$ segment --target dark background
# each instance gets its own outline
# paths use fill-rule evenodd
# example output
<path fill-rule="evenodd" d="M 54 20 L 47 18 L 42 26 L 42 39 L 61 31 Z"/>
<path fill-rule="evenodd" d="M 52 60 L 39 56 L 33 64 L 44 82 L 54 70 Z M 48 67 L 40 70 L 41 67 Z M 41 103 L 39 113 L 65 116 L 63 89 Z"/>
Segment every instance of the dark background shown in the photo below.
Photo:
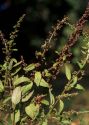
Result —
<path fill-rule="evenodd" d="M 76 0 L 78 1 L 72 0 L 0 0 L 0 30 L 4 33 L 6 38 L 10 38 L 9 37 L 10 32 L 13 30 L 13 27 L 21 16 L 22 14 L 26 13 L 26 16 L 21 26 L 18 36 L 18 38 L 16 38 L 16 46 L 18 49 L 19 50 L 17 54 L 14 55 L 19 59 L 21 54 L 22 55 L 23 55 L 26 61 L 30 62 L 29 61 L 33 60 L 34 56 L 35 50 L 39 50 L 40 46 L 44 41 L 45 40 L 52 25 L 55 24 L 58 19 L 60 20 L 65 16 L 63 15 L 68 15 L 70 19 L 70 22 L 75 23 L 81 16 L 84 11 L 86 7 L 87 3 L 88 0 Z M 65 44 L 65 40 L 68 33 L 68 31 L 64 30 L 66 31 L 62 33 L 59 40 L 53 45 L 56 46 L 57 46 L 57 48 L 63 45 L 64 42 Z"/>

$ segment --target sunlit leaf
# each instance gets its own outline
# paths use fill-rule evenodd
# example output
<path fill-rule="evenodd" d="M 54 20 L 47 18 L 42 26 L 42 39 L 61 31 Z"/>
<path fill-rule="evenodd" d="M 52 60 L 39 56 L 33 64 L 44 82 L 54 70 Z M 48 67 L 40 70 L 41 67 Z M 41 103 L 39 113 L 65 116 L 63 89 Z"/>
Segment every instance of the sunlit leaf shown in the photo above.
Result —
<path fill-rule="evenodd" d="M 80 69 L 84 69 L 83 68 L 85 65 L 85 63 L 77 62 L 78 65 Z"/>
<path fill-rule="evenodd" d="M 15 106 L 16 105 L 20 102 L 21 98 L 21 87 L 17 87 L 13 90 L 12 97 L 12 102 Z"/>
<path fill-rule="evenodd" d="M 36 105 L 33 103 L 31 104 L 26 107 L 25 106 L 25 111 L 28 116 L 33 119 L 35 119 L 39 112 L 39 105 L 38 104 Z"/>
<path fill-rule="evenodd" d="M 49 90 L 50 102 L 51 106 L 52 105 L 55 103 L 55 99 L 53 94 L 52 94 L 51 90 Z"/>
<path fill-rule="evenodd" d="M 22 76 L 23 77 L 20 77 L 16 79 L 15 78 L 14 85 L 18 85 L 24 82 L 30 82 L 30 79 L 26 77 Z"/>
<path fill-rule="evenodd" d="M 21 61 L 17 63 L 12 67 L 16 67 L 19 66 L 22 62 L 23 61 Z"/>
<path fill-rule="evenodd" d="M 25 72 L 26 70 L 27 72 L 32 70 L 35 69 L 35 64 L 33 64 L 35 63 L 31 64 L 24 68 Z"/>
<path fill-rule="evenodd" d="M 31 92 L 24 97 L 22 98 L 22 102 L 25 102 L 29 100 L 32 96 L 34 92 L 33 90 L 32 92 Z"/>
<path fill-rule="evenodd" d="M 61 113 L 63 111 L 64 107 L 64 103 L 60 98 L 59 106 L 60 110 L 59 108 L 59 113 Z"/>
<path fill-rule="evenodd" d="M 78 81 L 78 77 L 76 76 L 74 76 L 73 81 L 72 85 L 73 83 L 75 85 L 77 82 Z"/>
<path fill-rule="evenodd" d="M 1 80 L 0 81 L 0 92 L 3 92 L 4 90 L 4 86 Z"/>
<path fill-rule="evenodd" d="M 77 75 L 76 77 L 75 75 L 73 78 L 73 81 L 71 85 L 72 87 L 77 83 L 78 79 Z"/>
<path fill-rule="evenodd" d="M 49 85 L 43 78 L 42 78 L 40 82 L 40 86 L 45 87 L 47 87 L 48 89 Z"/>
<path fill-rule="evenodd" d="M 18 73 L 17 75 L 13 76 L 13 83 L 17 78 L 18 80 L 19 75 L 18 77 Z"/>
<path fill-rule="evenodd" d="M 45 75 L 46 77 L 50 77 L 51 76 L 51 72 L 50 74 L 46 68 L 45 71 L 44 69 Z"/>
<path fill-rule="evenodd" d="M 19 122 L 20 120 L 20 110 L 16 110 L 15 113 L 15 123 Z"/>
<path fill-rule="evenodd" d="M 72 79 L 71 78 L 71 72 L 70 68 L 66 63 L 65 65 L 65 73 L 68 80 Z"/>
<path fill-rule="evenodd" d="M 10 71 L 13 67 L 13 63 L 17 63 L 17 60 L 14 58 L 12 58 L 9 64 L 8 68 Z"/>
<path fill-rule="evenodd" d="M 38 87 L 40 85 L 41 77 L 41 73 L 40 72 L 36 72 L 35 74 L 35 78 L 34 81 Z"/>
<path fill-rule="evenodd" d="M 33 82 L 32 82 L 27 85 L 23 85 L 25 86 L 21 87 L 22 95 L 26 94 L 30 89 L 31 91 L 32 85 L 33 87 Z"/>
<path fill-rule="evenodd" d="M 49 101 L 48 101 L 44 99 L 40 102 L 45 105 L 49 105 Z"/>
<path fill-rule="evenodd" d="M 83 86 L 79 84 L 78 83 L 75 87 L 76 89 L 81 90 L 85 90 Z"/>

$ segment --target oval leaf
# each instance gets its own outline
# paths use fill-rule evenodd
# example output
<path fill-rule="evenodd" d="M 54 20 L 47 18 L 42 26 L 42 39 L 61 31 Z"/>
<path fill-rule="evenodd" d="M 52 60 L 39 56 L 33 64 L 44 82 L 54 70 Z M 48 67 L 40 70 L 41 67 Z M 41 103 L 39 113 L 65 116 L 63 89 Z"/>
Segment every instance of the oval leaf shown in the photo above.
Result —
<path fill-rule="evenodd" d="M 37 86 L 39 86 L 41 79 L 41 73 L 40 72 L 36 72 L 35 75 L 35 77 L 34 82 L 35 82 Z"/>
<path fill-rule="evenodd" d="M 64 107 L 64 103 L 61 99 L 60 101 L 59 104 L 60 110 L 59 108 L 59 113 L 61 113 L 63 111 Z"/>
<path fill-rule="evenodd" d="M 78 81 L 78 77 L 76 75 L 73 79 L 73 83 L 71 84 L 75 85 L 77 82 Z"/>
<path fill-rule="evenodd" d="M 12 97 L 12 102 L 15 106 L 16 105 L 20 102 L 21 98 L 21 87 L 17 87 L 13 90 Z"/>
<path fill-rule="evenodd" d="M 31 64 L 24 68 L 25 71 L 27 72 L 32 70 L 35 69 L 35 64 L 33 64 L 35 63 Z"/>
<path fill-rule="evenodd" d="M 75 88 L 79 90 L 85 90 L 83 86 L 79 84 L 77 84 Z"/>
<path fill-rule="evenodd" d="M 72 79 L 71 78 L 71 72 L 70 68 L 66 63 L 65 65 L 65 73 L 68 80 Z"/>
<path fill-rule="evenodd" d="M 14 80 L 16 81 L 12 82 L 15 84 L 13 85 L 18 85 L 24 82 L 30 82 L 30 79 L 26 77 L 22 76 L 23 77 L 20 77 Z"/>
<path fill-rule="evenodd" d="M 25 107 L 25 111 L 28 116 L 33 119 L 35 119 L 39 112 L 39 105 L 38 104 L 36 105 L 33 103 L 29 105 L 30 106 Z"/>
<path fill-rule="evenodd" d="M 15 113 L 15 123 L 19 122 L 20 120 L 20 110 L 16 110 Z"/>
<path fill-rule="evenodd" d="M 27 85 L 25 85 L 22 87 L 21 88 L 22 95 L 26 94 L 30 89 L 31 91 L 32 85 L 33 87 L 33 82 L 32 82 Z"/>
<path fill-rule="evenodd" d="M 13 63 L 17 63 L 17 60 L 14 58 L 13 57 L 10 61 L 8 68 L 10 71 L 13 67 Z"/>
<path fill-rule="evenodd" d="M 45 105 L 49 105 L 49 102 L 46 100 L 44 99 L 40 102 Z"/>
<path fill-rule="evenodd" d="M 51 90 L 49 90 L 50 102 L 51 106 L 52 105 L 55 103 L 55 99 L 53 94 L 52 94 Z"/>
<path fill-rule="evenodd" d="M 29 94 L 22 98 L 22 102 L 25 102 L 29 100 L 32 96 L 34 92 L 35 91 L 30 92 Z"/>
<path fill-rule="evenodd" d="M 21 61 L 17 63 L 12 67 L 16 67 L 19 66 L 22 62 L 23 61 Z"/>
<path fill-rule="evenodd" d="M 41 79 L 40 84 L 40 86 L 45 87 L 47 87 L 48 89 L 49 85 L 44 79 Z"/>
<path fill-rule="evenodd" d="M 74 86 L 77 82 L 78 81 L 78 77 L 76 76 L 73 77 L 73 82 L 71 83 L 71 87 L 75 87 Z"/>

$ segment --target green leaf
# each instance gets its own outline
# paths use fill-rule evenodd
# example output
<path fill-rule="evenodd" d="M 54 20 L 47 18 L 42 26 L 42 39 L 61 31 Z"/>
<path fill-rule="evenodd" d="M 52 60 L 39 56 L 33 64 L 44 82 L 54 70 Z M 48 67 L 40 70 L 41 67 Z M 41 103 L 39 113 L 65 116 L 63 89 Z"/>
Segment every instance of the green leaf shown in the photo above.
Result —
<path fill-rule="evenodd" d="M 18 73 L 17 75 L 13 76 L 13 83 L 17 78 L 18 80 L 19 75 L 18 77 Z"/>
<path fill-rule="evenodd" d="M 83 63 L 77 62 L 78 65 L 80 69 L 83 69 L 84 65 L 85 67 L 85 62 Z"/>
<path fill-rule="evenodd" d="M 16 79 L 15 80 L 14 82 L 13 80 L 14 85 L 18 85 L 24 82 L 30 82 L 30 79 L 26 77 L 22 76 L 23 77 L 20 77 Z"/>
<path fill-rule="evenodd" d="M 0 81 L 0 92 L 3 92 L 4 90 L 4 86 L 1 80 Z"/>
<path fill-rule="evenodd" d="M 16 110 L 15 113 L 15 123 L 19 122 L 20 120 L 20 110 Z"/>
<path fill-rule="evenodd" d="M 48 101 L 44 99 L 40 102 L 45 105 L 49 105 L 49 101 Z"/>
<path fill-rule="evenodd" d="M 12 102 L 15 106 L 16 105 L 20 102 L 21 98 L 21 87 L 17 87 L 13 90 L 12 97 Z"/>
<path fill-rule="evenodd" d="M 44 125 L 48 125 L 48 122 L 46 118 L 45 121 L 41 124 Z"/>
<path fill-rule="evenodd" d="M 10 71 L 13 67 L 13 63 L 17 63 L 17 60 L 14 58 L 12 58 L 9 64 L 8 68 Z"/>
<path fill-rule="evenodd" d="M 14 71 L 16 72 L 11 73 L 12 76 L 16 75 L 21 69 L 21 67 L 18 68 Z"/>
<path fill-rule="evenodd" d="M 46 78 L 47 77 L 51 77 L 51 72 L 50 74 L 46 68 L 44 71 L 45 73 Z"/>
<path fill-rule="evenodd" d="M 71 78 L 71 72 L 70 68 L 66 63 L 65 65 L 65 73 L 68 80 L 72 79 Z"/>
<path fill-rule="evenodd" d="M 77 75 L 76 77 L 75 75 L 73 78 L 73 81 L 71 85 L 72 87 L 77 83 L 78 79 Z"/>
<path fill-rule="evenodd" d="M 77 75 L 76 77 L 75 75 L 73 78 L 73 83 L 71 84 L 75 85 L 77 83 L 78 79 Z"/>
<path fill-rule="evenodd" d="M 63 120 L 60 122 L 64 125 L 70 125 L 71 124 L 70 120 Z"/>
<path fill-rule="evenodd" d="M 49 88 L 49 84 L 42 78 L 40 82 L 40 86 Z"/>
<path fill-rule="evenodd" d="M 36 72 L 35 75 L 35 77 L 34 81 L 38 87 L 40 85 L 41 77 L 42 77 L 40 72 Z"/>
<path fill-rule="evenodd" d="M 79 90 L 85 90 L 83 86 L 79 84 L 77 84 L 75 88 Z"/>
<path fill-rule="evenodd" d="M 35 69 L 35 64 L 33 64 L 35 63 L 31 64 L 24 68 L 25 71 L 27 72 L 32 70 Z"/>
<path fill-rule="evenodd" d="M 64 107 L 64 103 L 61 99 L 60 101 L 59 104 L 60 110 L 59 108 L 59 113 L 61 113 L 63 111 Z"/>
<path fill-rule="evenodd" d="M 55 99 L 53 94 L 52 94 L 51 90 L 49 90 L 50 102 L 51 106 L 52 105 L 55 103 Z"/>
<path fill-rule="evenodd" d="M 22 87 L 21 88 L 22 95 L 26 94 L 30 89 L 31 91 L 32 85 L 33 87 L 33 82 L 32 82 L 27 85 L 25 85 Z"/>
<path fill-rule="evenodd" d="M 35 119 L 39 112 L 39 105 L 38 104 L 36 105 L 33 103 L 31 103 L 31 104 L 26 107 L 25 106 L 25 111 L 28 116 L 33 119 Z"/>
<path fill-rule="evenodd" d="M 31 92 L 24 97 L 22 98 L 22 102 L 25 102 L 29 100 L 32 96 L 34 92 L 33 90 L 32 92 Z"/>
<path fill-rule="evenodd" d="M 2 67 L 2 70 L 6 70 L 7 68 L 7 63 L 5 62 Z"/>
<path fill-rule="evenodd" d="M 22 62 L 23 61 L 21 61 L 17 63 L 12 67 L 16 67 L 19 66 Z"/>

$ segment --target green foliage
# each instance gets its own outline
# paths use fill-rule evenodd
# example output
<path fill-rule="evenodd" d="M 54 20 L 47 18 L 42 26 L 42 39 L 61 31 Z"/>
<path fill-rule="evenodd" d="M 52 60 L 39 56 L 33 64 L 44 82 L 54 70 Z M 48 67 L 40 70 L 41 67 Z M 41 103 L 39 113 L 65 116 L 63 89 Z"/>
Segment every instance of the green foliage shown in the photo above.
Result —
<path fill-rule="evenodd" d="M 21 87 L 17 87 L 13 90 L 12 97 L 12 104 L 17 105 L 19 102 L 20 104 L 21 96 Z"/>
<path fill-rule="evenodd" d="M 71 73 L 70 69 L 66 63 L 65 65 L 65 71 L 67 79 L 70 80 L 71 78 Z"/>
<path fill-rule="evenodd" d="M 58 21 L 56 25 L 53 28 L 44 44 L 41 47 L 41 48 L 40 52 L 36 52 L 36 62 L 31 64 L 26 64 L 23 58 L 23 56 L 19 62 L 18 60 L 11 56 L 12 52 L 16 51 L 15 46 L 15 39 L 17 35 L 20 24 L 22 21 L 25 15 L 22 16 L 14 27 L 14 31 L 12 32 L 11 32 L 9 40 L 5 39 L 2 32 L 0 32 L 0 38 L 4 47 L 3 50 L 3 54 L 5 55 L 5 59 L 4 59 L 2 64 L 0 64 L 0 95 L 1 99 L 0 104 L 0 109 L 3 113 L 5 110 L 10 117 L 11 124 L 16 125 L 30 124 L 34 125 L 35 124 L 44 125 L 48 125 L 48 121 L 50 117 L 54 117 L 59 123 L 60 124 L 65 125 L 70 124 L 72 114 L 77 113 L 76 111 L 72 112 L 65 112 L 65 103 L 64 98 L 68 99 L 79 94 L 80 90 L 84 90 L 83 86 L 78 83 L 81 78 L 83 77 L 84 73 L 84 67 L 87 63 L 89 58 L 89 43 L 86 39 L 85 45 L 82 47 L 83 51 L 81 52 L 82 58 L 76 62 L 78 69 L 71 70 L 71 68 L 69 64 L 73 65 L 72 62 L 72 58 L 68 58 L 72 55 L 71 49 L 76 43 L 80 35 L 82 34 L 83 39 L 84 39 L 88 38 L 86 34 L 82 31 L 84 24 L 84 23 L 89 16 L 85 10 L 85 15 L 79 20 L 75 27 L 74 33 L 69 37 L 68 42 L 62 49 L 60 52 L 55 51 L 53 52 L 55 56 L 56 59 L 54 59 L 49 62 L 49 61 L 46 56 L 47 52 L 49 51 L 52 46 L 51 47 L 51 42 L 54 41 L 58 31 L 62 28 L 64 24 L 68 24 L 68 18 L 66 17 L 63 18 L 62 21 Z M 52 82 L 60 75 L 60 71 L 62 67 L 66 68 L 64 73 L 66 77 L 67 82 L 62 91 L 57 95 L 55 95 L 54 88 Z M 9 121 L 9 117 L 7 117 L 7 122 Z M 88 7 L 87 11 L 89 11 L 89 5 Z M 83 56 L 83 54 L 85 55 L 87 56 Z"/>
<path fill-rule="evenodd" d="M 25 111 L 29 117 L 32 117 L 30 118 L 35 119 L 39 113 L 39 105 L 38 104 L 36 105 L 33 103 L 31 103 L 31 104 L 26 107 L 25 106 Z"/>
<path fill-rule="evenodd" d="M 3 92 L 4 90 L 4 86 L 1 80 L 0 81 L 0 92 Z"/>

